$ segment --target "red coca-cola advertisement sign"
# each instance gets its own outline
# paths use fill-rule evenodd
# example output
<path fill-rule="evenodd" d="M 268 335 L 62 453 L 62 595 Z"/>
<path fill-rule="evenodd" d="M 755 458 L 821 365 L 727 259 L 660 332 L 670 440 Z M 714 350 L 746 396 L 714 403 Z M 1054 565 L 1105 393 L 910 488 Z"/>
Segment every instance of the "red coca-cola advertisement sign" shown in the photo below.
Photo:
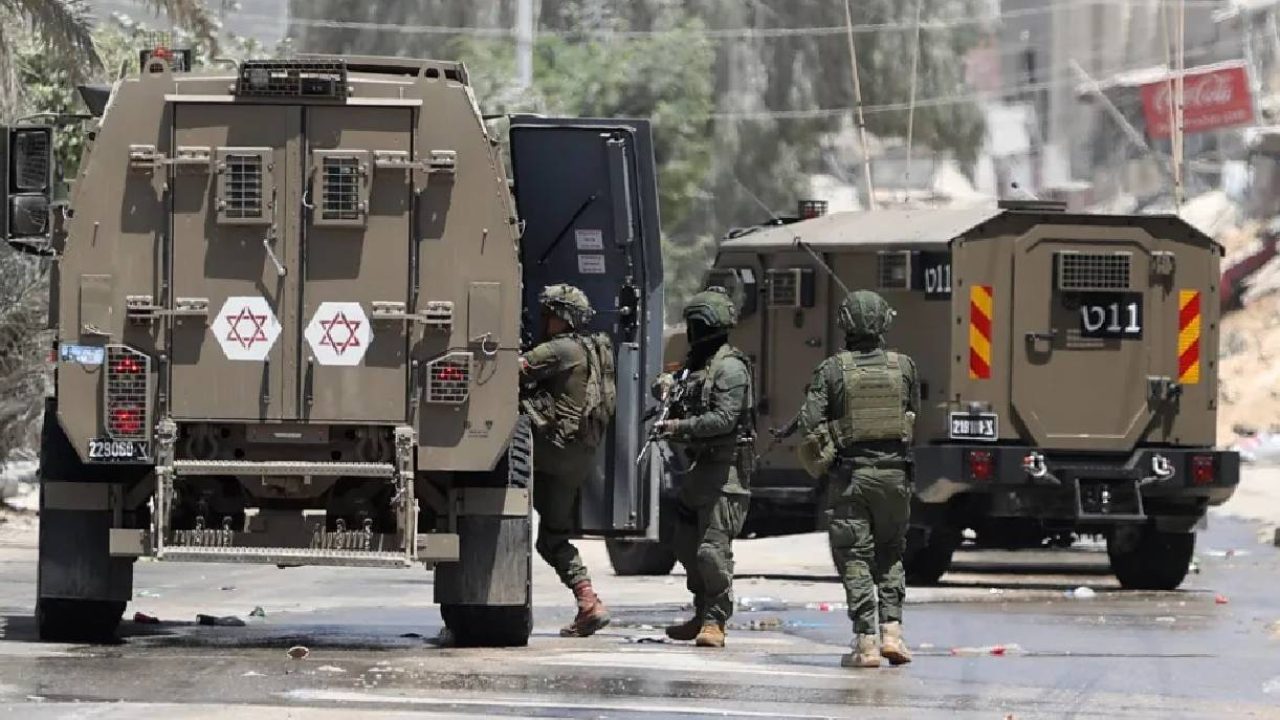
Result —
<path fill-rule="evenodd" d="M 1255 116 L 1253 99 L 1246 67 L 1242 64 L 1222 64 L 1186 70 L 1184 84 L 1183 133 L 1190 134 L 1252 124 Z M 1153 138 L 1169 138 L 1172 134 L 1171 108 L 1176 106 L 1176 74 L 1172 82 L 1166 79 L 1141 86 L 1141 94 L 1148 135 Z"/>

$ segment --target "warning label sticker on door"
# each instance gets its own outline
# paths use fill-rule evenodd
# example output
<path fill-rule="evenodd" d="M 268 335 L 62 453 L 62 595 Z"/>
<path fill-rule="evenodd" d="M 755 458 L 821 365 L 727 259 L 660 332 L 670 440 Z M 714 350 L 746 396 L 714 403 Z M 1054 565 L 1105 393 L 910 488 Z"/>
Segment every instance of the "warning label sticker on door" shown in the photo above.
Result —
<path fill-rule="evenodd" d="M 372 334 L 369 321 L 361 305 L 355 302 L 324 302 L 318 307 L 306 329 L 304 335 L 318 363 L 322 365 L 354 366 L 360 363 L 372 339 Z"/>
<path fill-rule="evenodd" d="M 575 235 L 576 246 L 578 250 L 603 250 L 603 234 L 602 230 L 596 229 L 576 229 Z"/>
<path fill-rule="evenodd" d="M 606 274 L 605 256 L 598 254 L 580 254 L 578 257 L 578 270 L 580 274 Z"/>
<path fill-rule="evenodd" d="M 281 333 L 280 324 L 267 300 L 259 296 L 236 296 L 228 298 L 209 327 L 227 359 L 238 361 L 264 361 Z"/>

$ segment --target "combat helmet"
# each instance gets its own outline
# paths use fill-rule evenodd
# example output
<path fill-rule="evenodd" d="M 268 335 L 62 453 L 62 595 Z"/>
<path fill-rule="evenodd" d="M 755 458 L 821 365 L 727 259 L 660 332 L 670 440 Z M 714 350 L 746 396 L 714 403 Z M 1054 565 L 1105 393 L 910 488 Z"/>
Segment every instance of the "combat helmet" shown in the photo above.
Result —
<path fill-rule="evenodd" d="M 869 290 L 858 290 L 848 294 L 841 304 L 838 313 L 837 322 L 848 337 L 880 337 L 887 331 L 896 313 L 883 297 L 877 293 Z"/>
<path fill-rule="evenodd" d="M 584 329 L 594 316 L 594 312 L 585 293 L 577 287 L 567 284 L 554 284 L 544 288 L 539 297 L 539 301 L 542 307 L 563 320 L 576 330 Z"/>
<path fill-rule="evenodd" d="M 685 307 L 683 313 L 691 342 L 699 342 L 706 339 L 726 335 L 737 323 L 737 310 L 727 290 L 718 286 L 711 286 L 693 296 Z"/>

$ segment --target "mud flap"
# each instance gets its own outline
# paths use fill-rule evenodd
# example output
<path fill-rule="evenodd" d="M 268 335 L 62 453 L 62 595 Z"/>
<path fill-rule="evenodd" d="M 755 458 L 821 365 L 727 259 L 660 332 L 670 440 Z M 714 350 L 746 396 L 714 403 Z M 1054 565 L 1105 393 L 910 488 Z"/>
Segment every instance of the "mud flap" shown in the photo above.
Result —
<path fill-rule="evenodd" d="M 437 564 L 434 585 L 436 603 L 443 604 L 524 606 L 530 601 L 531 522 L 528 515 L 523 517 L 464 516 L 458 517 L 459 562 Z"/>
<path fill-rule="evenodd" d="M 109 553 L 109 536 L 112 525 L 112 515 L 108 503 L 108 496 L 113 486 L 97 483 L 43 483 L 41 488 L 37 590 L 39 598 L 128 602 L 132 596 L 133 558 L 112 558 Z"/>

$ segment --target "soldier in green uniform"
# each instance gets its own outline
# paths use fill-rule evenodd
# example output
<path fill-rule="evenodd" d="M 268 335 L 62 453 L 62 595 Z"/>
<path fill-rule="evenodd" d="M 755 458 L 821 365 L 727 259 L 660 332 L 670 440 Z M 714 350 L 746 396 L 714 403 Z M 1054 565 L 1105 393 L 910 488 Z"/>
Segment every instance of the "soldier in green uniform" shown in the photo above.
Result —
<path fill-rule="evenodd" d="M 578 550 L 568 541 L 576 526 L 576 499 L 585 480 L 597 468 L 596 455 L 610 421 L 614 388 L 612 346 L 606 334 L 588 335 L 585 331 L 594 313 L 585 294 L 577 287 L 563 284 L 547 286 L 540 296 L 544 341 L 521 357 L 522 410 L 532 421 L 534 432 L 534 465 L 533 504 L 540 518 L 536 548 L 540 556 L 556 571 L 561 581 L 572 590 L 579 610 L 573 621 L 560 632 L 567 637 L 587 637 L 607 625 L 611 617 L 602 601 L 598 598 Z"/>
<path fill-rule="evenodd" d="M 672 375 L 664 375 L 655 387 L 655 395 L 674 393 L 671 419 L 655 424 L 655 432 L 669 440 L 688 462 L 687 471 L 680 477 L 674 536 L 676 555 L 686 571 L 688 589 L 694 596 L 694 617 L 687 622 L 666 628 L 666 635 L 677 640 L 695 640 L 699 647 L 724 647 L 725 627 L 734 607 L 732 592 L 733 564 L 731 541 L 742 530 L 749 504 L 749 479 L 754 461 L 754 397 L 749 359 L 727 342 L 729 330 L 736 324 L 737 312 L 729 296 L 722 288 L 713 287 L 694 296 L 683 312 L 690 348 L 678 383 Z"/>
<path fill-rule="evenodd" d="M 844 585 L 855 636 L 854 651 L 841 660 L 844 667 L 879 667 L 883 657 L 896 666 L 912 660 L 901 631 L 905 585 L 902 561 L 910 507 L 907 451 L 919 402 L 918 376 L 913 361 L 908 356 L 885 350 L 883 336 L 894 314 L 887 302 L 875 292 L 862 290 L 850 293 L 839 308 L 838 321 L 846 336 L 846 350 L 824 361 L 815 369 L 799 421 L 806 438 L 798 450 L 804 467 L 817 478 L 827 474 L 829 485 L 827 515 L 832 558 Z M 878 620 L 881 642 L 875 637 Z"/>

